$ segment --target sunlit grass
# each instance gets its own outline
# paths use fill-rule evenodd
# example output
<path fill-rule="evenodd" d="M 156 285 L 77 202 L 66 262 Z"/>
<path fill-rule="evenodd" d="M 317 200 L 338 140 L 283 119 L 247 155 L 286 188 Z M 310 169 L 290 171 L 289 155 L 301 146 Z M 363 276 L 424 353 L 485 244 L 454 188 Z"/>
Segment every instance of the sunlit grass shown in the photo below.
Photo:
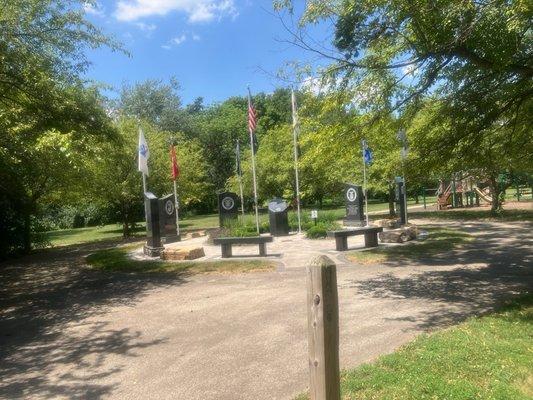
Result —
<path fill-rule="evenodd" d="M 172 262 L 155 260 L 136 260 L 128 257 L 128 253 L 140 246 L 137 244 L 98 251 L 88 256 L 86 260 L 88 264 L 97 269 L 109 272 L 124 272 L 147 273 L 159 272 L 170 273 L 188 273 L 192 274 L 205 273 L 237 273 L 267 271 L 275 270 L 276 266 L 273 261 L 253 260 L 204 261 L 195 262 L 187 261 Z"/>
<path fill-rule="evenodd" d="M 377 263 L 389 261 L 403 261 L 411 259 L 416 259 L 433 256 L 458 248 L 474 238 L 470 235 L 455 229 L 445 228 L 427 228 L 429 235 L 427 239 L 423 241 L 416 240 L 402 244 L 386 246 L 382 245 L 378 247 L 362 251 L 355 251 L 347 253 L 346 257 L 351 261 L 365 264 L 368 263 Z"/>
<path fill-rule="evenodd" d="M 422 335 L 412 342 L 393 353 L 381 357 L 375 362 L 342 372 L 341 377 L 342 400 L 375 400 L 379 399 L 404 400 L 431 400 L 435 399 L 458 400 L 476 399 L 491 400 L 524 400 L 533 398 L 533 296 L 529 295 L 514 302 L 499 312 L 487 316 L 474 318 L 455 327 L 428 335 Z M 305 393 L 296 398 L 302 400 L 309 399 Z"/>

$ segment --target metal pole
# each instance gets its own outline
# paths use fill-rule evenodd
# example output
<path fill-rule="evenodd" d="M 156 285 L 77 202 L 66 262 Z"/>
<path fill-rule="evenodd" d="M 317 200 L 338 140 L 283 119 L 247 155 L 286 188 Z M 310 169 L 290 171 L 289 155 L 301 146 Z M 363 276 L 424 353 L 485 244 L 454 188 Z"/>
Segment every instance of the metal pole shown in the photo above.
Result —
<path fill-rule="evenodd" d="M 242 173 L 240 159 L 240 146 L 239 139 L 237 139 L 236 157 L 237 161 L 237 165 L 236 172 L 238 176 L 240 193 L 241 204 L 241 208 L 243 219 L 243 223 L 244 221 L 245 214 L 244 205 L 243 185 L 242 182 Z"/>
<path fill-rule="evenodd" d="M 298 124 L 296 110 L 296 100 L 294 90 L 291 91 L 292 106 L 293 128 L 293 135 L 294 157 L 294 161 L 295 175 L 296 185 L 297 205 L 298 227 L 298 233 L 301 233 L 301 214 L 300 195 L 299 180 L 298 157 L 298 152 L 297 148 L 298 140 Z"/>
<path fill-rule="evenodd" d="M 365 153 L 364 155 L 365 149 L 364 140 L 363 138 L 362 145 L 362 151 L 363 171 L 364 178 L 363 185 L 363 189 L 365 204 L 365 212 L 366 226 L 369 226 L 368 204 L 367 194 L 366 183 L 366 170 Z"/>
<path fill-rule="evenodd" d="M 147 187 L 146 176 L 143 172 L 142 174 L 143 188 L 143 193 L 146 193 L 147 191 Z"/>
<path fill-rule="evenodd" d="M 251 130 L 250 131 L 250 135 L 252 151 L 252 164 L 253 180 L 254 198 L 255 212 L 256 228 L 258 235 L 259 233 L 259 226 L 258 207 L 257 188 L 256 173 L 255 156 L 255 152 L 253 144 L 253 134 Z"/>
<path fill-rule="evenodd" d="M 423 204 L 425 210 L 426 208 L 426 190 L 425 188 L 421 189 L 423 190 Z"/>
<path fill-rule="evenodd" d="M 241 204 L 241 208 L 243 217 L 243 219 L 245 215 L 244 206 L 244 201 L 243 190 L 242 177 L 239 173 L 239 184 L 240 192 Z"/>
<path fill-rule="evenodd" d="M 257 187 L 256 173 L 255 154 L 253 135 L 253 129 L 249 128 L 250 137 L 250 141 L 252 154 L 252 163 L 253 183 L 254 195 L 255 215 L 257 235 L 260 233 L 259 226 L 258 206 Z M 248 105 L 250 110 L 251 104 L 251 92 L 248 86 Z"/>
<path fill-rule="evenodd" d="M 179 203 L 177 193 L 177 183 L 175 179 L 173 181 L 173 185 L 175 200 L 176 220 L 176 228 L 178 238 L 180 236 L 179 219 Z"/>
<path fill-rule="evenodd" d="M 408 210 L 407 212 L 408 207 L 407 198 L 406 181 L 406 177 L 404 164 L 403 157 L 402 156 L 402 161 L 403 181 L 403 188 L 404 192 L 403 194 L 404 200 L 404 204 L 405 224 L 409 223 L 408 222 Z"/>

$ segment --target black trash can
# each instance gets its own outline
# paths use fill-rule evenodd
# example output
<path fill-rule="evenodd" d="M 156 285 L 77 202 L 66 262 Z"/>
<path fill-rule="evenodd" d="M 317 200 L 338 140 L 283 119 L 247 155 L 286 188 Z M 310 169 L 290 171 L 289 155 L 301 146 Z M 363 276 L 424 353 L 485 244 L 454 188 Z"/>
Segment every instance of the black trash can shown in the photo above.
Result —
<path fill-rule="evenodd" d="M 272 236 L 284 236 L 289 234 L 288 209 L 288 204 L 281 199 L 275 198 L 270 201 L 268 205 L 269 218 L 270 228 L 270 232 Z"/>

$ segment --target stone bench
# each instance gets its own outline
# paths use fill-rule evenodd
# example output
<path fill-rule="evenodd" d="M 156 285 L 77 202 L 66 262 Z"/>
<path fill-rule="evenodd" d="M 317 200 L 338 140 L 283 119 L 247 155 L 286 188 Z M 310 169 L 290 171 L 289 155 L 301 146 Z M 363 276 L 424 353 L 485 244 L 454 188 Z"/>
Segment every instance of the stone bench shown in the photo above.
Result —
<path fill-rule="evenodd" d="M 253 237 L 231 237 L 215 238 L 212 242 L 216 245 L 221 245 L 222 254 L 222 258 L 227 258 L 232 257 L 232 245 L 239 245 L 243 244 L 250 245 L 256 244 L 259 245 L 259 256 L 266 256 L 266 243 L 274 241 L 272 236 L 255 236 Z"/>
<path fill-rule="evenodd" d="M 360 228 L 356 228 L 343 230 L 329 231 L 327 232 L 327 236 L 331 238 L 335 238 L 336 242 L 336 251 L 344 251 L 348 250 L 347 238 L 350 236 L 364 235 L 365 239 L 365 247 L 378 247 L 378 233 L 383 231 L 383 227 L 362 227 Z"/>

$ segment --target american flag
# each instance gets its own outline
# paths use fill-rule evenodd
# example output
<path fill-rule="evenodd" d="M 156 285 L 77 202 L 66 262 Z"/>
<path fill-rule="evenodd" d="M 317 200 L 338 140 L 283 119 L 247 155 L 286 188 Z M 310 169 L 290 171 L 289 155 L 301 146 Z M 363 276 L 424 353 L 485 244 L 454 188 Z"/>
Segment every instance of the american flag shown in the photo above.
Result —
<path fill-rule="evenodd" d="M 251 144 L 254 154 L 258 149 L 258 141 L 257 136 L 255 132 L 257 125 L 257 113 L 253 105 L 251 95 L 250 89 L 248 89 L 248 122 L 249 130 L 251 137 Z"/>
<path fill-rule="evenodd" d="M 257 116 L 256 111 L 252 103 L 251 98 L 249 98 L 248 111 L 248 121 L 249 131 L 254 133 L 257 126 Z"/>

